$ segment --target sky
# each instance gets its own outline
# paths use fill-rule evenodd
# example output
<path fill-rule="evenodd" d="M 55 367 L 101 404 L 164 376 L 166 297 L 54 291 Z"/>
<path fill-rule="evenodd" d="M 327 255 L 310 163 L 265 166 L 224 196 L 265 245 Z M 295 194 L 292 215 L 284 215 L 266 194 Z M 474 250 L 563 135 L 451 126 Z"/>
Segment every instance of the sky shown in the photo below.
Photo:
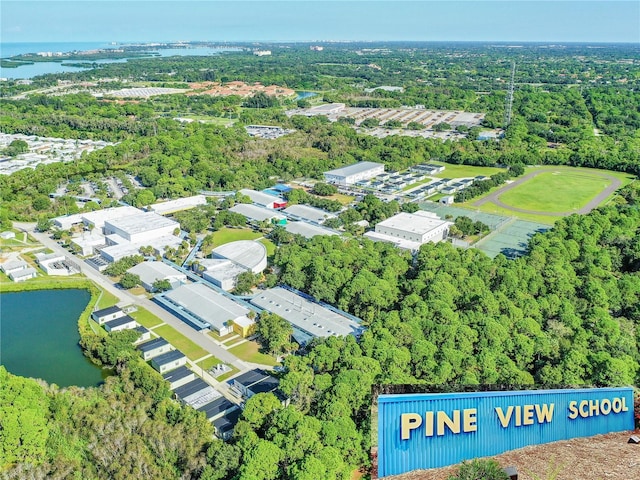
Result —
<path fill-rule="evenodd" d="M 112 0 L 60 1 L 56 0 L 2 0 L 0 4 L 0 42 L 69 42 L 100 41 L 109 42 L 224 41 L 230 42 L 401 41 L 560 42 L 623 42 L 640 43 L 640 0 L 537 0 L 410 0 L 406 1 L 334 0 L 317 1 L 305 0 L 243 0 L 225 1 L 211 0 L 189 1 L 140 0 L 136 1 Z"/>

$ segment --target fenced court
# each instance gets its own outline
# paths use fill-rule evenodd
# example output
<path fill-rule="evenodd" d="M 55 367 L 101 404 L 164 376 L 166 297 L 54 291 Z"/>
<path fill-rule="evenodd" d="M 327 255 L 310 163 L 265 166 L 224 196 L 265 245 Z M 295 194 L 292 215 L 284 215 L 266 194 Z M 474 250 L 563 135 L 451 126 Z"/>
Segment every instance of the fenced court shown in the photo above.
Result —
<path fill-rule="evenodd" d="M 454 219 L 463 215 L 474 221 L 480 221 L 488 226 L 492 232 L 472 246 L 484 252 L 492 258 L 501 253 L 511 259 L 518 257 L 526 253 L 526 249 L 530 239 L 535 233 L 547 231 L 551 226 L 540 223 L 527 221 L 499 215 L 491 214 L 479 211 L 431 202 L 420 203 L 421 210 L 432 212 L 444 219 L 448 214 Z"/>
<path fill-rule="evenodd" d="M 484 252 L 490 257 L 493 258 L 501 253 L 511 259 L 518 257 L 526 253 L 527 246 L 532 236 L 536 233 L 540 233 L 546 231 L 551 228 L 549 225 L 521 220 L 514 220 L 498 231 L 493 232 L 489 235 L 478 242 L 475 247 Z"/>
<path fill-rule="evenodd" d="M 450 206 L 448 205 L 432 202 L 424 202 L 419 205 L 421 210 L 429 211 L 436 214 L 443 219 L 449 214 L 454 219 L 461 216 L 465 216 L 469 218 L 473 221 L 479 221 L 485 224 L 493 231 L 499 228 L 511 219 L 507 217 L 464 208 Z"/>

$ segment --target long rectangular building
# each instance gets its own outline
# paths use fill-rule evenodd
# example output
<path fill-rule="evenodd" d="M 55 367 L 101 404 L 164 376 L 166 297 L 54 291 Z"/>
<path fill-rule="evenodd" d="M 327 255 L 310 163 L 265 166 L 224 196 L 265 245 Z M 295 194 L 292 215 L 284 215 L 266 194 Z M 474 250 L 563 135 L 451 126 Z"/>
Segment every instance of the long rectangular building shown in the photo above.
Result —
<path fill-rule="evenodd" d="M 276 287 L 259 293 L 251 299 L 251 303 L 258 307 L 278 315 L 294 326 L 294 337 L 301 343 L 305 343 L 310 338 L 335 336 L 358 335 L 363 331 L 363 327 L 352 317 L 344 315 L 325 307 L 289 290 L 280 287 Z M 297 335 L 295 330 L 299 331 L 303 335 Z"/>
<path fill-rule="evenodd" d="M 233 321 L 244 321 L 250 310 L 216 292 L 202 283 L 192 283 L 194 284 L 183 285 L 169 292 L 163 294 L 164 300 L 170 303 L 172 307 L 180 313 L 185 313 L 199 320 L 221 335 L 225 335 L 233 331 Z"/>
<path fill-rule="evenodd" d="M 323 173 L 326 182 L 341 185 L 351 185 L 359 181 L 366 180 L 373 178 L 380 174 L 384 173 L 384 164 L 373 162 L 369 162 L 365 161 L 329 171 Z"/>
<path fill-rule="evenodd" d="M 452 223 L 441 219 L 436 215 L 430 212 L 418 211 L 413 214 L 402 212 L 378 223 L 375 228 L 375 235 L 369 236 L 374 240 L 384 240 L 386 236 L 390 242 L 395 243 L 399 240 L 407 242 L 413 242 L 419 245 L 429 242 L 435 243 L 446 239 L 450 227 Z"/>

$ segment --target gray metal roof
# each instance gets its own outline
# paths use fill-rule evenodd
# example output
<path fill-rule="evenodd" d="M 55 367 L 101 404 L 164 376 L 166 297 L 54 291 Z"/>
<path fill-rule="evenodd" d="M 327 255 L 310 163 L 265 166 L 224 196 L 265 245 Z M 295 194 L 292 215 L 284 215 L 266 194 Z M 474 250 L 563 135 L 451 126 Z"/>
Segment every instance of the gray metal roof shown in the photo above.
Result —
<path fill-rule="evenodd" d="M 315 236 L 324 235 L 339 235 L 336 231 L 326 228 L 318 226 L 305 222 L 288 222 L 285 226 L 285 230 L 293 234 L 298 234 L 310 239 Z"/>
<path fill-rule="evenodd" d="M 147 352 L 166 345 L 170 345 L 168 341 L 161 337 L 157 338 L 141 344 L 136 348 L 142 352 Z"/>
<path fill-rule="evenodd" d="M 239 408 L 238 406 L 230 401 L 224 397 L 219 397 L 213 401 L 198 408 L 197 410 L 204 412 L 207 416 L 207 418 L 212 418 L 217 415 L 219 415 L 226 411 L 235 408 L 233 407 Z"/>
<path fill-rule="evenodd" d="M 247 204 L 238 204 L 230 208 L 229 211 L 240 214 L 251 220 L 260 221 L 269 220 L 273 218 L 280 220 L 286 217 L 278 212 L 278 211 L 255 205 Z"/>
<path fill-rule="evenodd" d="M 336 215 L 327 211 L 317 208 L 305 205 L 292 205 L 282 211 L 283 213 L 305 220 L 311 221 L 317 223 L 323 223 L 327 219 L 336 217 Z"/>
<path fill-rule="evenodd" d="M 257 241 L 247 240 L 240 240 L 224 244 L 212 250 L 212 258 L 221 258 L 228 259 L 248 269 L 252 269 L 265 261 L 267 256 L 267 251 L 265 245 Z"/>
<path fill-rule="evenodd" d="M 126 232 L 130 235 L 157 229 L 167 227 L 179 228 L 179 223 L 153 212 L 146 212 L 115 219 L 107 220 L 105 223 Z"/>
<path fill-rule="evenodd" d="M 190 382 L 175 389 L 174 392 L 178 397 L 182 399 L 187 398 L 198 392 L 206 390 L 212 388 L 212 387 L 199 377 L 194 380 Z"/>
<path fill-rule="evenodd" d="M 351 165 L 336 169 L 325 172 L 324 171 L 325 175 L 348 176 L 354 175 L 383 166 L 381 163 L 364 161 L 365 162 L 359 162 Z"/>
<path fill-rule="evenodd" d="M 134 322 L 135 324 L 135 319 L 134 319 L 128 315 L 124 315 L 124 316 L 108 321 L 104 323 L 104 326 L 108 326 L 111 329 Z"/>
<path fill-rule="evenodd" d="M 93 315 L 97 317 L 101 317 L 112 314 L 117 313 L 121 311 L 121 308 L 116 306 L 112 306 L 99 310 L 93 311 Z"/>
<path fill-rule="evenodd" d="M 335 335 L 359 334 L 363 328 L 356 321 L 311 301 L 295 293 L 280 287 L 276 287 L 259 293 L 251 299 L 251 303 L 283 318 L 299 329 L 317 337 L 326 337 Z"/>
<path fill-rule="evenodd" d="M 285 202 L 282 198 L 262 192 L 257 191 L 249 189 L 242 189 L 238 192 L 249 197 L 253 203 L 264 206 L 270 205 L 274 202 Z"/>
<path fill-rule="evenodd" d="M 163 262 L 155 261 L 151 261 L 149 262 L 143 262 L 127 270 L 127 272 L 139 276 L 141 282 L 151 286 L 155 281 L 178 276 L 185 277 L 186 279 L 186 275 Z"/>
<path fill-rule="evenodd" d="M 171 383 L 195 374 L 190 369 L 185 366 L 181 366 L 176 369 L 169 372 L 163 374 L 163 378 L 167 381 Z"/>
<path fill-rule="evenodd" d="M 226 322 L 247 315 L 249 310 L 218 293 L 201 283 L 195 283 L 193 284 L 183 285 L 171 291 L 164 294 L 164 298 L 174 304 L 183 308 L 198 318 L 206 322 L 215 327 L 219 330 L 225 327 Z"/>
<path fill-rule="evenodd" d="M 248 387 L 267 378 L 271 378 L 262 370 L 258 369 L 254 369 L 247 372 L 232 379 L 232 382 L 238 383 L 244 386 L 244 387 Z"/>
<path fill-rule="evenodd" d="M 181 351 L 177 350 L 172 350 L 174 351 L 167 352 L 157 356 L 152 359 L 152 363 L 157 364 L 155 365 L 161 366 L 175 361 L 186 357 Z"/>

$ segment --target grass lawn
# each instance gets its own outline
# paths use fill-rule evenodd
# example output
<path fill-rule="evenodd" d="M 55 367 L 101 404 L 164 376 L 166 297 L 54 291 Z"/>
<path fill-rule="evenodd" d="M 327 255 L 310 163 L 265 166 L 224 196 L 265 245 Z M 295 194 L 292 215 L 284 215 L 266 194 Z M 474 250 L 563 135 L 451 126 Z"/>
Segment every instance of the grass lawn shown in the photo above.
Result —
<path fill-rule="evenodd" d="M 217 381 L 222 382 L 239 372 L 239 371 L 240 370 L 235 367 L 231 366 L 231 370 L 228 372 L 217 377 L 215 377 Z"/>
<path fill-rule="evenodd" d="M 263 243 L 265 246 L 267 250 L 267 255 L 268 257 L 272 257 L 275 253 L 276 249 L 276 245 L 271 241 L 263 238 L 263 239 L 259 240 L 259 242 Z"/>
<path fill-rule="evenodd" d="M 263 233 L 255 232 L 250 229 L 243 229 L 223 228 L 213 233 L 213 237 L 214 245 L 218 246 L 235 241 L 242 240 L 254 240 L 263 236 Z"/>
<path fill-rule="evenodd" d="M 609 179 L 590 175 L 586 172 L 559 170 L 557 172 L 549 171 L 532 178 L 517 187 L 502 194 L 499 198 L 504 204 L 528 210 L 557 213 L 570 212 L 580 209 L 611 183 Z"/>
<path fill-rule="evenodd" d="M 163 325 L 154 330 L 155 333 L 164 338 L 175 347 L 186 355 L 190 360 L 196 360 L 207 355 L 208 353 L 205 349 L 199 346 L 169 325 Z"/>
<path fill-rule="evenodd" d="M 335 194 L 327 197 L 323 197 L 323 198 L 327 198 L 333 200 L 335 200 L 339 202 L 343 205 L 347 205 L 351 203 L 355 198 L 356 197 L 339 193 Z"/>
<path fill-rule="evenodd" d="M 142 307 L 137 307 L 137 311 L 131 312 L 129 315 L 135 319 L 138 323 L 147 328 L 152 328 L 159 325 L 165 323 L 160 319 Z"/>
<path fill-rule="evenodd" d="M 102 293 L 96 305 L 96 309 L 101 309 L 109 307 L 117 304 L 119 300 L 116 296 L 105 290 L 102 290 Z"/>
<path fill-rule="evenodd" d="M 243 340 L 243 338 L 238 335 L 234 338 L 232 338 L 223 342 L 223 345 L 227 346 L 233 345 Z"/>
<path fill-rule="evenodd" d="M 278 364 L 272 356 L 260 353 L 259 350 L 259 344 L 254 341 L 249 341 L 228 350 L 232 354 L 243 360 L 248 362 L 261 364 L 265 365 L 274 366 Z"/>
<path fill-rule="evenodd" d="M 218 341 L 224 341 L 231 338 L 232 337 L 237 336 L 237 334 L 233 332 L 221 337 L 217 333 L 213 331 L 210 331 L 206 333 L 213 338 Z"/>
<path fill-rule="evenodd" d="M 450 178 L 473 177 L 480 175 L 489 176 L 497 173 L 506 171 L 506 169 L 493 167 L 483 167 L 464 165 L 457 165 L 439 162 L 428 162 L 431 163 L 445 166 L 445 170 L 443 172 L 433 175 L 434 177 L 441 178 Z"/>
<path fill-rule="evenodd" d="M 146 290 L 141 286 L 136 286 L 138 287 L 134 287 L 128 290 L 129 293 L 136 296 L 142 295 L 146 293 Z"/>
<path fill-rule="evenodd" d="M 214 356 L 212 356 L 196 364 L 200 367 L 205 370 L 205 371 L 214 366 L 223 362 Z"/>

